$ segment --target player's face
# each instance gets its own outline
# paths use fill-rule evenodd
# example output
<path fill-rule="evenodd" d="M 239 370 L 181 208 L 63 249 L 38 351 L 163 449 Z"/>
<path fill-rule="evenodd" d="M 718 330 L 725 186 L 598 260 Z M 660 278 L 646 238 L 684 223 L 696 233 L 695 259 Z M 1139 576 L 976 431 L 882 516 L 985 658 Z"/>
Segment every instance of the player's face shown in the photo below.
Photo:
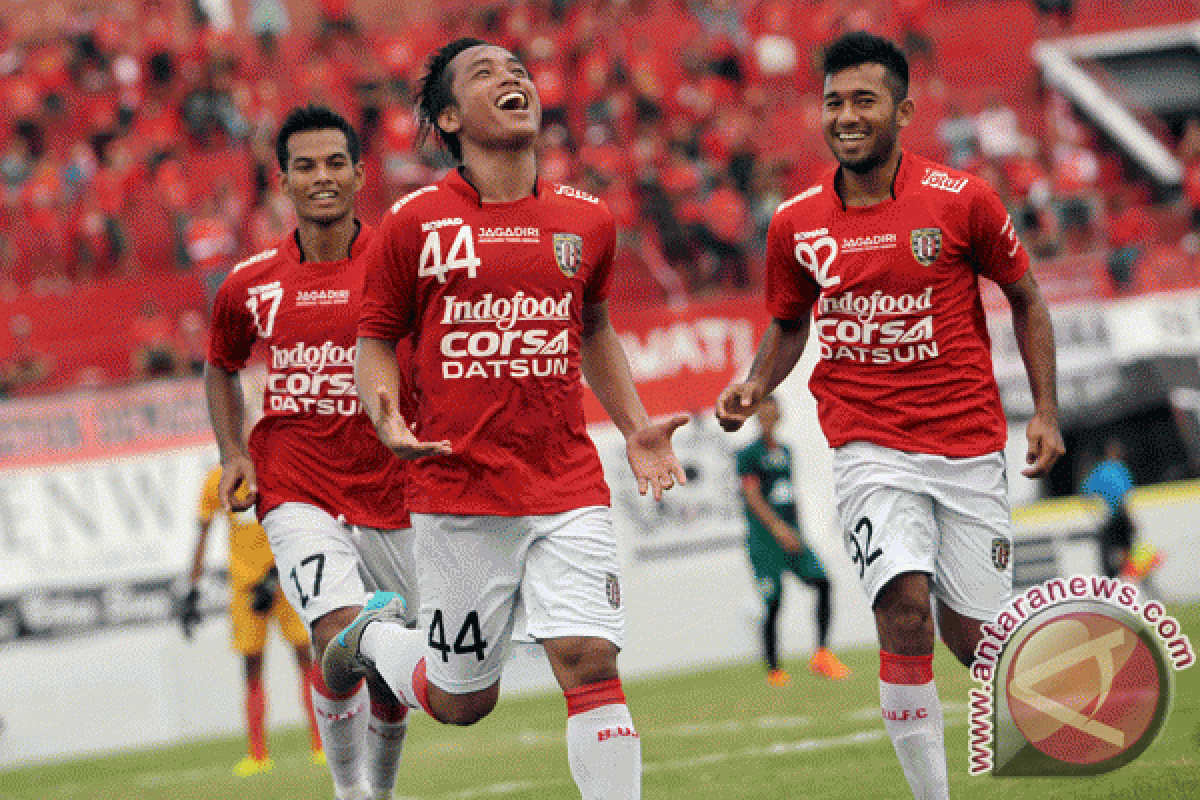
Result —
<path fill-rule="evenodd" d="M 827 76 L 825 80 L 822 119 L 826 142 L 837 161 L 845 168 L 858 173 L 866 173 L 886 162 L 897 148 L 899 130 L 909 124 L 914 103 L 908 97 L 897 103 L 887 80 L 887 69 L 881 65 L 868 63 L 845 69 Z"/>
<path fill-rule="evenodd" d="M 282 173 L 281 186 L 295 207 L 297 217 L 304 221 L 326 224 L 336 222 L 354 213 L 355 195 L 363 183 L 363 167 L 352 162 L 345 134 L 337 129 L 322 129 L 295 133 L 287 139 L 288 154 L 287 169 Z"/>
<path fill-rule="evenodd" d="M 526 69 L 512 53 L 500 47 L 489 45 L 480 45 L 464 50 L 452 60 L 449 67 L 453 76 L 452 89 L 456 104 L 443 110 L 438 121 L 442 130 L 459 136 L 460 141 L 471 141 L 486 149 L 523 149 L 533 145 L 540 128 L 541 110 L 539 97 Z"/>
<path fill-rule="evenodd" d="M 761 404 L 757 414 L 758 421 L 763 434 L 768 435 L 772 433 L 776 427 L 780 418 L 780 414 L 777 402 L 769 400 Z"/>

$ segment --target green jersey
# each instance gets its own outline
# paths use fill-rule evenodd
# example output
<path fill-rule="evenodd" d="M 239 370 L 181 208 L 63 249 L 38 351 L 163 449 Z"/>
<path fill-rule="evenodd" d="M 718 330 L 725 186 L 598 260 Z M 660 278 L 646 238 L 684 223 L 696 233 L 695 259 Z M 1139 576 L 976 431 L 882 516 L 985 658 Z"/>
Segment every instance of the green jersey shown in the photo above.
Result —
<path fill-rule="evenodd" d="M 760 437 L 737 454 L 737 473 L 739 477 L 754 476 L 758 478 L 761 493 L 773 510 L 788 524 L 798 529 L 798 519 L 792 480 L 792 459 L 790 451 L 785 445 L 778 443 L 771 447 Z M 750 542 L 775 542 L 774 537 L 746 505 L 745 510 Z"/>

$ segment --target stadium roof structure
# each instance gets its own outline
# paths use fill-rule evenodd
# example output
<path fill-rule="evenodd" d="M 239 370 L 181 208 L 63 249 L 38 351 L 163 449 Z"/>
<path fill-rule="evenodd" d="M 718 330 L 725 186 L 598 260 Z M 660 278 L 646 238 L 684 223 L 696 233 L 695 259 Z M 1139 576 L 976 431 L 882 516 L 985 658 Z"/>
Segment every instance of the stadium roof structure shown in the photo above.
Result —
<path fill-rule="evenodd" d="M 1152 128 L 1169 117 L 1200 113 L 1200 23 L 1192 23 L 1065 38 L 1035 43 L 1031 53 L 1047 85 L 1060 91 L 1110 138 L 1163 190 L 1179 186 L 1183 178 L 1183 166 Z"/>

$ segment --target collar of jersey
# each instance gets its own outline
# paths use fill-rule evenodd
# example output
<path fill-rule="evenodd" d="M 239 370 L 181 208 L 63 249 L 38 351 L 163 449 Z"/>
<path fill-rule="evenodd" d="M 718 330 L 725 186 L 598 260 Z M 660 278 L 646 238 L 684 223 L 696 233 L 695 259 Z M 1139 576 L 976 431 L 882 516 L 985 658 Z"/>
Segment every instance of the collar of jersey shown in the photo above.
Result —
<path fill-rule="evenodd" d="M 366 248 L 370 239 L 370 227 L 356 218 L 358 229 L 351 243 L 348 258 L 354 258 L 360 255 Z M 308 263 L 299 243 L 297 227 L 286 238 L 284 242 L 284 250 L 289 259 L 295 263 Z"/>
<path fill-rule="evenodd" d="M 545 190 L 545 182 L 540 176 L 536 179 L 532 195 L 509 202 L 484 203 L 478 190 L 466 180 L 461 171 L 461 167 L 456 167 L 446 175 L 445 182 L 447 186 L 462 195 L 474 204 L 482 207 L 486 205 L 492 207 L 510 206 L 541 197 Z"/>
<path fill-rule="evenodd" d="M 915 166 L 913 157 L 905 150 L 901 148 L 900 159 L 893 181 L 891 198 L 871 206 L 847 206 L 836 190 L 836 182 L 837 176 L 842 168 L 838 166 L 831 170 L 826 177 L 825 186 L 830 195 L 838 205 L 842 211 L 852 213 L 871 212 L 896 201 L 909 183 L 909 178 Z"/>

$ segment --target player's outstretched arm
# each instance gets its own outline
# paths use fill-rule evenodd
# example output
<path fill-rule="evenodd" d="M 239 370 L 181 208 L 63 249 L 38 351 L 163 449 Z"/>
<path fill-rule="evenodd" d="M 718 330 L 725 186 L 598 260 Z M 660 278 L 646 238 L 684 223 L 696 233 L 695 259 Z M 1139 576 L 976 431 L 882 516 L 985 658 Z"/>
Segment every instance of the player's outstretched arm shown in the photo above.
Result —
<path fill-rule="evenodd" d="M 1059 425 L 1056 386 L 1056 359 L 1053 328 L 1049 310 L 1031 270 L 1027 270 L 1021 279 L 1001 287 L 1010 303 L 1015 337 L 1024 363 L 1034 402 L 1034 415 L 1028 424 L 1026 432 L 1028 443 L 1026 460 L 1029 466 L 1021 473 L 1030 478 L 1043 477 L 1066 451 Z"/>
<path fill-rule="evenodd" d="M 728 432 L 736 431 L 757 411 L 760 401 L 780 384 L 792 370 L 802 354 L 807 340 L 810 326 L 810 316 L 807 308 L 798 320 L 773 319 L 762 337 L 748 376 L 744 381 L 731 385 L 722 391 L 715 404 L 716 417 L 724 430 Z"/>
<path fill-rule="evenodd" d="M 373 425 L 381 442 L 400 458 L 411 459 L 452 453 L 449 441 L 423 442 L 418 440 L 399 411 L 395 395 L 399 385 L 399 367 L 396 357 L 396 342 L 360 336 L 357 341 L 357 355 L 355 365 L 355 379 L 360 401 Z"/>
<path fill-rule="evenodd" d="M 661 500 L 662 492 L 677 484 L 686 484 L 686 477 L 673 450 L 671 438 L 675 430 L 689 421 L 688 415 L 678 415 L 659 423 L 651 423 L 638 395 L 624 351 L 610 321 L 606 302 L 584 304 L 581 343 L 581 364 L 584 375 L 597 398 L 626 439 L 627 456 L 641 495 L 651 490 L 656 500 Z"/>
<path fill-rule="evenodd" d="M 226 510 L 240 511 L 249 508 L 257 501 L 257 491 L 255 469 L 245 446 L 243 393 L 239 374 L 209 363 L 205 365 L 204 379 L 209 416 L 218 448 L 222 469 L 219 491 L 222 504 Z M 239 487 L 245 491 L 238 492 Z"/>

